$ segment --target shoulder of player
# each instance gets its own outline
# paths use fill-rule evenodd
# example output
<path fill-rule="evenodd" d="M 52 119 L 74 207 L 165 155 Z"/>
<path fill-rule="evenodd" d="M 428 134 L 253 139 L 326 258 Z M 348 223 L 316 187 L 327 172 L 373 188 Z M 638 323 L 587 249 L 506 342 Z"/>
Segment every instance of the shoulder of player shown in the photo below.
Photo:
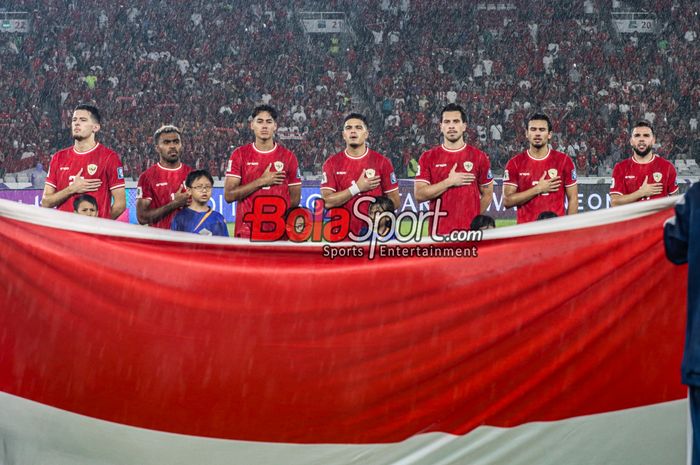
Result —
<path fill-rule="evenodd" d="M 675 171 L 675 166 L 672 162 L 665 158 L 655 153 L 655 157 L 654 162 L 659 165 L 674 169 Z"/>
<path fill-rule="evenodd" d="M 489 157 L 487 153 L 476 147 L 471 145 L 466 145 L 465 149 L 467 153 L 472 154 L 479 157 L 483 157 L 488 159 Z"/>
<path fill-rule="evenodd" d="M 339 152 L 329 156 L 324 163 L 324 167 L 327 164 L 332 165 L 338 162 L 340 159 L 345 157 L 344 152 L 340 151 L 342 152 Z"/>
<path fill-rule="evenodd" d="M 527 160 L 528 156 L 527 151 L 523 151 L 514 155 L 508 160 L 507 164 L 514 165 L 518 165 Z"/>
<path fill-rule="evenodd" d="M 96 147 L 96 149 L 100 156 L 109 157 L 115 157 L 119 159 L 120 159 L 120 156 L 115 151 L 100 143 L 98 147 Z"/>

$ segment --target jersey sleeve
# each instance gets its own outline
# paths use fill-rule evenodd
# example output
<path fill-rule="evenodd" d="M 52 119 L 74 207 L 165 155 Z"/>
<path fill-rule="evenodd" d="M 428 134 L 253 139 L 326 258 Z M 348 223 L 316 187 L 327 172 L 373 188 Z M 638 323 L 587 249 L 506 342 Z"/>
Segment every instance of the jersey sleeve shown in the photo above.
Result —
<path fill-rule="evenodd" d="M 669 195 L 675 194 L 679 191 L 679 187 L 677 183 L 677 174 L 676 170 L 672 164 L 671 164 L 669 168 L 669 172 L 666 178 L 667 185 L 666 189 Z"/>
<path fill-rule="evenodd" d="M 294 154 L 290 152 L 289 155 L 287 175 L 287 181 L 289 186 L 300 185 L 302 184 L 301 174 L 297 158 Z"/>
<path fill-rule="evenodd" d="M 423 182 L 429 184 L 431 184 L 433 180 L 431 175 L 429 159 L 427 151 L 420 156 L 418 163 L 418 170 L 415 177 L 415 182 Z"/>
<path fill-rule="evenodd" d="M 123 171 L 123 166 L 121 160 L 117 154 L 112 152 L 110 157 L 109 166 L 107 172 L 107 179 L 108 185 L 110 190 L 112 190 L 125 187 L 125 183 Z"/>
<path fill-rule="evenodd" d="M 51 159 L 48 170 L 47 177 L 45 183 L 57 189 L 58 182 L 57 178 L 58 168 L 58 154 L 54 154 Z"/>
<path fill-rule="evenodd" d="M 481 160 L 480 162 L 481 166 L 479 172 L 479 177 L 478 179 L 479 185 L 484 186 L 489 184 L 493 182 L 493 177 L 490 165 L 490 160 L 487 154 L 482 152 L 481 154 Z"/>
<path fill-rule="evenodd" d="M 503 178 L 503 184 L 511 185 L 519 188 L 519 172 L 515 158 L 511 158 L 507 163 L 504 171 Z"/>
<path fill-rule="evenodd" d="M 624 189 L 624 174 L 620 164 L 616 164 L 613 170 L 612 177 L 612 182 L 610 188 L 610 194 L 623 195 L 625 194 Z"/>
<path fill-rule="evenodd" d="M 242 156 L 240 148 L 236 148 L 232 153 L 228 161 L 225 176 L 227 177 L 231 176 L 239 178 L 242 178 Z"/>
<path fill-rule="evenodd" d="M 332 158 L 326 161 L 323 166 L 322 171 L 322 181 L 320 187 L 322 189 L 328 189 L 336 192 L 338 188 L 332 164 Z"/>
<path fill-rule="evenodd" d="M 577 184 L 577 175 L 575 166 L 572 160 L 567 156 L 565 159 L 565 166 L 563 172 L 563 179 L 564 187 L 570 187 Z"/>
<path fill-rule="evenodd" d="M 149 182 L 148 171 L 142 173 L 138 180 L 137 185 L 137 199 L 141 199 L 152 200 L 153 196 L 151 182 Z"/>
<path fill-rule="evenodd" d="M 383 193 L 392 192 L 399 189 L 397 178 L 393 166 L 391 162 L 388 158 L 384 158 L 382 165 L 381 181 L 381 185 Z"/>

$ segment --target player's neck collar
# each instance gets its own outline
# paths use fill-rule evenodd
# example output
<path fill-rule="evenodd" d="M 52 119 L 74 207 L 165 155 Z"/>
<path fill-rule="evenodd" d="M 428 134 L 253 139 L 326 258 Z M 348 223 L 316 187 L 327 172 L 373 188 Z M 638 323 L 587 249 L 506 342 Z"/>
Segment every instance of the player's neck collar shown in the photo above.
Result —
<path fill-rule="evenodd" d="M 652 152 L 651 155 L 652 155 L 648 161 L 643 162 L 636 159 L 637 156 L 635 152 L 631 158 L 633 162 L 641 165 L 645 165 L 651 163 L 656 158 L 656 154 Z"/>
<path fill-rule="evenodd" d="M 531 154 L 529 149 L 526 150 L 527 156 L 534 160 L 542 160 L 547 159 L 551 152 L 551 148 L 548 148 L 547 152 L 545 156 L 540 158 L 535 157 Z"/>
<path fill-rule="evenodd" d="M 441 144 L 442 149 L 448 152 L 458 152 L 464 150 L 467 146 L 466 142 L 463 141 L 463 145 L 461 147 L 457 148 L 449 148 L 444 144 L 445 143 Z"/>
<path fill-rule="evenodd" d="M 178 166 L 174 168 L 169 168 L 165 166 L 159 161 L 157 164 L 159 168 L 160 168 L 167 171 L 175 171 L 180 170 L 183 166 L 182 162 L 180 161 L 178 161 Z"/>
<path fill-rule="evenodd" d="M 258 149 L 255 142 L 254 142 L 251 144 L 254 150 L 259 153 L 264 154 L 270 153 L 276 150 L 277 146 L 276 142 L 273 142 L 273 147 L 269 150 L 262 150 Z"/>
<path fill-rule="evenodd" d="M 77 150 L 76 145 L 73 146 L 73 149 L 74 153 L 82 155 L 85 154 L 89 153 L 96 149 L 99 145 L 99 142 L 95 142 L 95 145 L 91 148 L 85 151 L 81 151 Z"/>
<path fill-rule="evenodd" d="M 369 148 L 365 146 L 365 150 L 363 154 L 359 156 L 354 156 L 348 153 L 347 149 L 344 150 L 344 154 L 349 158 L 357 160 L 358 159 L 360 159 L 364 157 L 368 154 L 369 150 Z"/>

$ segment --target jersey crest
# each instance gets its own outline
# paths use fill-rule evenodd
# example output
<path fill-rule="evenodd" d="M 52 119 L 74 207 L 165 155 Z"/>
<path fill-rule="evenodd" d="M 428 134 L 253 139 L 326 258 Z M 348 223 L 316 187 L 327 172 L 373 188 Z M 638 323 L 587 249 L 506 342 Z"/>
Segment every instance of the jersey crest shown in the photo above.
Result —
<path fill-rule="evenodd" d="M 365 173 L 367 178 L 374 178 L 376 173 L 374 169 L 370 168 L 368 169 L 366 169 Z"/>
<path fill-rule="evenodd" d="M 654 181 L 658 183 L 659 182 L 662 180 L 662 173 L 658 172 L 654 172 L 653 175 L 653 177 Z"/>
<path fill-rule="evenodd" d="M 471 172 L 474 166 L 472 162 L 468 161 L 465 161 L 463 164 L 464 167 L 467 172 Z"/>
<path fill-rule="evenodd" d="M 87 171 L 89 175 L 94 175 L 97 171 L 98 166 L 95 164 L 89 164 L 87 167 Z"/>
<path fill-rule="evenodd" d="M 281 172 L 282 171 L 284 167 L 284 163 L 280 161 L 275 161 L 274 163 L 274 167 L 277 172 Z"/>

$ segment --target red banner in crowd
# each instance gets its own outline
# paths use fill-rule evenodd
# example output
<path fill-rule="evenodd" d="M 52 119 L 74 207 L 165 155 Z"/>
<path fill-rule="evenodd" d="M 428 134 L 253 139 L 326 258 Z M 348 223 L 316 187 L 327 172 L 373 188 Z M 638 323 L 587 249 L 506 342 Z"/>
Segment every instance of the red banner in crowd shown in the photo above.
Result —
<path fill-rule="evenodd" d="M 488 239 L 475 244 L 478 256 L 465 258 L 327 258 L 322 245 L 257 245 L 226 239 L 207 240 L 182 233 L 163 232 L 0 201 L 0 393 L 119 424 L 202 437 L 282 443 L 392 443 L 431 431 L 463 436 L 481 425 L 511 427 L 533 422 L 559 420 L 667 402 L 685 397 L 679 374 L 685 311 L 685 270 L 665 261 L 661 223 L 673 213 L 667 208 L 622 221 L 609 222 L 610 211 L 551 221 L 538 234 Z M 496 230 L 492 236 L 509 236 L 506 229 Z"/>

